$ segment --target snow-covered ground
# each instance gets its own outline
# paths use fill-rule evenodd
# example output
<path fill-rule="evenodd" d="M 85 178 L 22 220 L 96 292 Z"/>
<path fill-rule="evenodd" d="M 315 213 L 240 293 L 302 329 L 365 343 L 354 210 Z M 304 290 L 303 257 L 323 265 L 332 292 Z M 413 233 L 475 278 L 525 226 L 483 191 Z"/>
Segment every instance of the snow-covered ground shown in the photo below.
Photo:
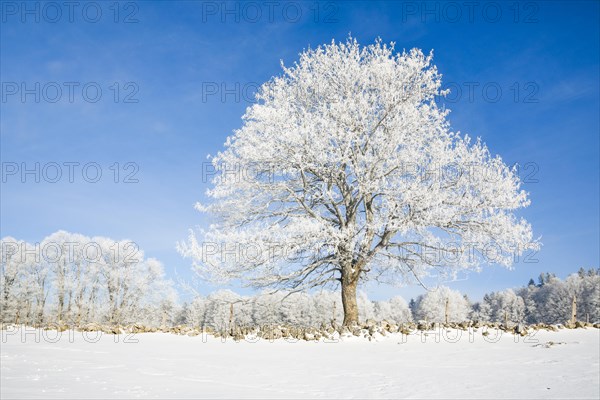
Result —
<path fill-rule="evenodd" d="M 212 337 L 191 337 L 162 333 L 137 334 L 133 336 L 87 333 L 87 341 L 81 332 L 42 332 L 30 330 L 2 331 L 1 356 L 1 398 L 205 398 L 209 397 L 272 398 L 329 398 L 333 397 L 408 398 L 600 398 L 600 329 L 562 330 L 558 332 L 540 331 L 532 337 L 525 338 L 504 333 L 495 344 L 494 331 L 487 338 L 478 333 L 463 332 L 457 342 L 452 331 L 437 342 L 434 334 L 405 336 L 394 334 L 371 342 L 361 338 L 346 338 L 338 342 L 289 342 L 285 340 L 248 342 L 221 341 Z"/>

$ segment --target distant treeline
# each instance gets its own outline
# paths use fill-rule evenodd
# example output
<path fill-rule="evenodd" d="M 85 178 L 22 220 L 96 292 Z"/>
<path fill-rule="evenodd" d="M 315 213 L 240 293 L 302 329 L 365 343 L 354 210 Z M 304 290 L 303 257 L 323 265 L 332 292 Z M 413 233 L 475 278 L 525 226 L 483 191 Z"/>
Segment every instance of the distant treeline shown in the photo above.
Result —
<path fill-rule="evenodd" d="M 600 322 L 600 269 L 580 269 L 578 273 L 571 275 L 564 281 L 549 273 L 542 273 L 537 284 L 531 279 L 527 286 L 486 294 L 481 302 L 471 303 L 466 295 L 444 286 L 431 289 L 425 294 L 411 300 L 409 304 L 401 297 L 397 296 L 387 301 L 370 301 L 363 291 L 358 298 L 359 313 L 361 321 L 372 319 L 377 321 L 386 320 L 397 323 L 419 320 L 434 322 L 477 320 L 482 322 L 541 323 L 555 324 L 568 322 L 572 316 L 574 297 L 577 304 L 577 316 L 580 321 Z M 278 323 L 299 326 L 317 326 L 333 323 L 341 324 L 343 317 L 339 292 L 321 291 L 311 294 L 300 293 L 288 294 L 280 292 L 273 295 L 264 294 L 247 297 L 241 296 L 229 290 L 220 290 L 205 297 L 199 296 L 189 304 L 185 304 L 175 313 L 172 323 L 192 326 L 220 328 L 232 323 L 239 326 L 252 326 Z"/>
<path fill-rule="evenodd" d="M 144 255 L 134 242 L 113 240 L 103 237 L 92 237 L 60 231 L 35 244 L 8 237 L 1 239 L 0 292 L 0 322 L 34 325 L 61 323 L 75 326 L 92 323 L 117 325 L 138 324 L 155 327 L 181 325 L 219 329 L 234 324 L 238 326 L 259 326 L 273 324 L 310 327 L 335 324 L 340 325 L 344 318 L 340 293 L 324 290 L 312 293 L 263 293 L 252 296 L 242 296 L 229 290 L 220 290 L 206 296 L 198 296 L 189 303 L 180 304 L 173 282 L 165 278 L 161 263 Z M 359 320 L 388 321 L 398 323 L 421 320 L 432 322 L 457 322 L 472 320 L 484 322 L 563 323 L 571 319 L 575 301 L 577 317 L 580 321 L 600 322 L 600 269 L 581 270 L 563 280 L 550 273 L 541 274 L 537 283 L 531 280 L 527 286 L 486 294 L 481 302 L 471 303 L 466 296 L 445 286 L 430 288 L 425 294 L 407 303 L 400 295 L 385 301 L 371 301 L 363 291 L 358 294 Z"/>

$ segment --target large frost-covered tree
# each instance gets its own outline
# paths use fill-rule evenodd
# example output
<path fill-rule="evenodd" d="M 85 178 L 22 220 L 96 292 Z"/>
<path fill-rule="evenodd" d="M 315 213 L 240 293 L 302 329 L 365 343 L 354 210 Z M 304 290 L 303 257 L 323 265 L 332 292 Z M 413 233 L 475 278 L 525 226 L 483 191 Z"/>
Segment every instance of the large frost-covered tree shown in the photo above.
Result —
<path fill-rule="evenodd" d="M 521 190 L 517 172 L 487 150 L 484 144 L 451 130 L 446 118 L 449 111 L 436 105 L 436 100 L 447 93 L 441 89 L 441 77 L 429 56 L 416 49 L 401 53 L 380 41 L 363 48 L 351 37 L 344 43 L 334 43 L 302 52 L 298 62 L 264 84 L 257 93 L 257 102 L 245 112 L 243 126 L 227 139 L 226 149 L 211 160 L 218 173 L 208 194 L 211 200 L 196 207 L 215 216 L 215 222 L 198 236 L 192 231 L 187 242 L 179 245 L 181 253 L 192 258 L 199 274 L 220 281 L 239 279 L 252 286 L 299 289 L 340 283 L 345 325 L 357 323 L 359 315 L 356 296 L 358 283 L 371 279 L 391 283 L 419 280 L 428 275 L 453 274 L 461 268 L 476 268 L 488 262 L 510 266 L 516 255 L 534 246 L 530 224 L 515 217 L 513 211 L 529 204 L 527 193 Z"/>

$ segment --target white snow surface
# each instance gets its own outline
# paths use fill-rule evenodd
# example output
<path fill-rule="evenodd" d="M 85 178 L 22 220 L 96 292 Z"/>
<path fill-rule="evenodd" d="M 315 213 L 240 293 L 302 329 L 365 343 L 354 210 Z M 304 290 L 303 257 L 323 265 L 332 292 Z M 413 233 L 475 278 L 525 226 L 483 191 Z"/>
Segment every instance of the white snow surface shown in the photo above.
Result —
<path fill-rule="evenodd" d="M 2 331 L 1 356 L 1 398 L 269 398 L 517 398 L 521 399 L 554 398 L 600 398 L 600 330 L 591 328 L 553 332 L 541 331 L 526 338 L 503 333 L 494 344 L 494 330 L 485 338 L 481 330 L 471 334 L 463 330 L 458 341 L 454 340 L 457 331 L 444 330 L 445 337 L 417 333 L 406 336 L 395 334 L 369 341 L 363 338 L 351 337 L 332 342 L 293 342 L 282 339 L 237 342 L 202 336 L 190 337 L 164 333 L 150 333 L 118 336 L 96 333 L 41 331 L 29 328 Z"/>

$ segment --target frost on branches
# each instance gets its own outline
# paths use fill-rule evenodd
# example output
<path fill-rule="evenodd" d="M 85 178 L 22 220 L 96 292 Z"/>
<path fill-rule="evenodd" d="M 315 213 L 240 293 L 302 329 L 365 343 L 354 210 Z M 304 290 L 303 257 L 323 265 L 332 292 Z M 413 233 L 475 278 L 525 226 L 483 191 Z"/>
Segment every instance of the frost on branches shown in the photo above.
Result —
<path fill-rule="evenodd" d="M 369 279 L 390 283 L 420 281 L 427 276 L 452 276 L 459 270 L 494 263 L 510 266 L 518 254 L 538 247 L 529 224 L 512 213 L 530 203 L 515 170 L 508 167 L 499 156 L 492 156 L 484 144 L 451 130 L 446 118 L 449 111 L 436 105 L 436 97 L 446 95 L 432 57 L 416 49 L 400 53 L 380 41 L 362 48 L 352 37 L 344 43 L 334 43 L 302 52 L 299 61 L 260 87 L 255 104 L 247 109 L 242 127 L 226 140 L 226 149 L 211 160 L 218 173 L 208 194 L 212 201 L 196 207 L 216 218 L 207 230 L 191 232 L 187 242 L 179 245 L 180 252 L 192 258 L 199 275 L 220 282 L 238 279 L 252 286 L 301 290 L 319 286 L 341 284 L 345 326 L 358 322 L 357 285 Z"/>

